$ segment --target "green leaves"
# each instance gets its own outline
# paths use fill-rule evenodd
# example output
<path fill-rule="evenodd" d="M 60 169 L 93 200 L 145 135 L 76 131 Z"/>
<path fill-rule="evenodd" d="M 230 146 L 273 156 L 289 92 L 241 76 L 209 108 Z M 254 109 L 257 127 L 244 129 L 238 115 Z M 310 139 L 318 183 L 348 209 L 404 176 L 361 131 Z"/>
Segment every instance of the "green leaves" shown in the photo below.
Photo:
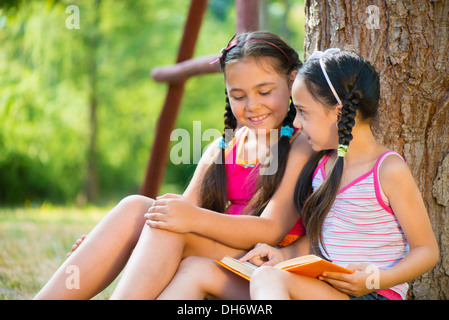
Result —
<path fill-rule="evenodd" d="M 91 141 L 90 134 L 90 100 L 93 94 L 98 102 L 96 123 L 97 127 L 96 147 L 100 198 L 110 200 L 115 196 L 119 199 L 128 194 L 138 192 L 144 176 L 154 136 L 156 122 L 168 87 L 151 79 L 150 72 L 154 67 L 171 64 L 175 62 L 190 2 L 183 0 L 142 0 L 121 2 L 112 0 L 44 1 L 16 1 L 2 1 L 0 12 L 0 204 L 20 204 L 26 201 L 70 203 L 84 192 L 87 180 L 88 152 Z M 203 130 L 210 128 L 222 130 L 225 101 L 223 74 L 213 74 L 192 78 L 187 83 L 183 103 L 176 126 L 191 131 L 193 121 L 202 121 Z M 235 24 L 235 10 L 233 2 L 212 0 L 205 16 L 195 52 L 195 57 L 219 52 L 234 32 Z M 163 191 L 182 192 L 196 166 L 168 164 Z M 75 11 L 66 11 L 70 4 L 79 8 L 79 28 L 67 29 L 66 21 Z"/>

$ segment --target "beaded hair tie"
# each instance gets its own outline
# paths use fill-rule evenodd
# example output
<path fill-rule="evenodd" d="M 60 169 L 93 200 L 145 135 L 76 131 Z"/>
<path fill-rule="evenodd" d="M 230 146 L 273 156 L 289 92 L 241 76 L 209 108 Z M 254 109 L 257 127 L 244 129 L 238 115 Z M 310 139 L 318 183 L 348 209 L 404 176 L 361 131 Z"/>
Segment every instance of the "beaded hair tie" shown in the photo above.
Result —
<path fill-rule="evenodd" d="M 342 157 L 344 158 L 348 150 L 348 145 L 342 145 L 341 143 L 338 147 L 337 151 L 337 155 L 338 157 Z"/>
<path fill-rule="evenodd" d="M 292 133 L 293 135 L 294 129 L 292 127 L 288 126 L 282 126 L 280 132 L 280 137 L 287 136 L 285 137 L 292 138 Z"/>
<path fill-rule="evenodd" d="M 284 137 L 292 138 L 294 130 L 292 127 L 288 126 L 282 126 L 280 132 L 280 137 L 286 136 Z M 225 142 L 224 138 L 222 138 L 219 143 L 218 146 L 219 149 L 226 149 L 230 146 Z"/>
<path fill-rule="evenodd" d="M 222 138 L 222 141 L 221 139 L 218 145 L 218 148 L 221 149 L 225 150 L 227 149 L 229 145 L 225 142 L 224 138 Z"/>

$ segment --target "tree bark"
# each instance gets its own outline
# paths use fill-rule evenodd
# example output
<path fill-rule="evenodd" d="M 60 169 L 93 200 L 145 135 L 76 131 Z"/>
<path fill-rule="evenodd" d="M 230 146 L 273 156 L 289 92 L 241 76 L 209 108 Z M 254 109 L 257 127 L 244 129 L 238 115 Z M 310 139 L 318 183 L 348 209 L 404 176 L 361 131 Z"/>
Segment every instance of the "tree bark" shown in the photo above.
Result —
<path fill-rule="evenodd" d="M 379 115 L 373 129 L 378 141 L 404 156 L 422 193 L 440 249 L 440 258 L 435 268 L 410 283 L 409 299 L 449 299 L 449 129 L 449 49 L 449 2 L 444 0 L 410 0 L 406 1 L 394 0 L 375 1 L 335 0 L 326 1 L 306 0 L 305 5 L 306 20 L 304 49 L 306 58 L 316 50 L 322 50 L 332 47 L 355 51 L 374 64 L 380 75 L 381 81 L 381 95 Z"/>

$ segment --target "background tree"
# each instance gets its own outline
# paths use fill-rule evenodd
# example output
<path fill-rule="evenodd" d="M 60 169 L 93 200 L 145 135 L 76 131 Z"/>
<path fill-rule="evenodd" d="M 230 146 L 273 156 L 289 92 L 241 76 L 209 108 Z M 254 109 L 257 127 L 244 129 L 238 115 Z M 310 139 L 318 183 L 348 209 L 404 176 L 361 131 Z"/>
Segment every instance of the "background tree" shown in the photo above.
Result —
<path fill-rule="evenodd" d="M 342 0 L 319 1 L 313 0 L 305 0 L 306 19 L 304 48 L 306 57 L 316 50 L 321 50 L 331 47 L 354 50 L 373 63 L 380 74 L 381 82 L 381 96 L 379 118 L 374 128 L 378 140 L 404 156 L 422 193 L 441 252 L 440 260 L 434 269 L 411 283 L 410 297 L 416 299 L 449 299 L 449 129 L 449 53 L 448 49 L 449 33 L 449 2 L 441 0 L 382 1 L 364 0 L 360 1 Z"/>
<path fill-rule="evenodd" d="M 112 0 L 39 0 L 33 1 L 1 0 L 0 8 L 0 206 L 31 204 L 37 207 L 45 202 L 64 204 L 114 204 L 127 194 L 138 193 L 144 176 L 150 150 L 154 141 L 155 125 L 166 91 L 166 85 L 152 80 L 149 73 L 154 67 L 174 64 L 190 2 L 185 0 L 140 0 L 119 2 Z M 222 75 L 217 73 L 193 78 L 188 81 L 176 126 L 192 133 L 192 121 L 201 121 L 202 131 L 212 127 L 222 131 L 224 99 Z M 235 32 L 235 2 L 228 0 L 210 0 L 195 50 L 196 57 L 217 53 Z M 303 0 L 266 0 L 265 5 L 267 28 L 286 37 L 298 51 L 302 51 L 303 27 Z M 168 163 L 160 193 L 170 192 L 181 193 L 189 180 L 196 166 L 194 159 L 190 165 Z M 75 5 L 79 10 L 79 28 L 67 28 L 67 19 L 71 25 L 73 12 L 66 10 Z M 211 141 L 203 141 L 202 149 Z"/>

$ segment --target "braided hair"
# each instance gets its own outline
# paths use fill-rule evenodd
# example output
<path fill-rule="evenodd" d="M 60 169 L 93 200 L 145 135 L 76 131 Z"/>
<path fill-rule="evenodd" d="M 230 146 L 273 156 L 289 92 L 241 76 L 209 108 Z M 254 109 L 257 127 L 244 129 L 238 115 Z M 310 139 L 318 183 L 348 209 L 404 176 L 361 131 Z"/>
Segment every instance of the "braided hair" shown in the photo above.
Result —
<path fill-rule="evenodd" d="M 216 160 L 211 164 L 203 178 L 200 190 L 201 207 L 209 209 L 218 212 L 224 212 L 228 205 L 228 201 L 226 187 L 225 155 L 224 149 L 220 149 L 220 153 L 218 155 L 221 159 L 221 161 Z M 226 101 L 224 117 L 224 131 L 222 137 L 224 142 L 227 144 L 233 139 L 235 131 L 237 127 L 237 120 L 232 112 L 230 105 L 229 98 L 225 90 L 226 97 Z"/>
<path fill-rule="evenodd" d="M 224 50 L 220 62 L 221 71 L 225 72 L 227 64 L 249 57 L 257 58 L 262 57 L 272 57 L 273 67 L 282 75 L 288 76 L 293 71 L 298 69 L 302 64 L 295 50 L 286 43 L 279 37 L 269 32 L 256 31 L 242 34 L 238 36 L 236 45 Z M 256 184 L 256 193 L 244 210 L 244 214 L 255 215 L 260 215 L 279 185 L 285 170 L 287 159 L 287 155 L 290 149 L 290 139 L 283 135 L 273 148 L 277 148 L 277 156 L 271 160 L 276 161 L 277 169 L 275 173 L 270 175 L 259 175 Z M 225 212 L 228 206 L 226 173 L 225 168 L 225 150 L 221 149 L 217 159 L 210 165 L 203 178 L 200 191 L 201 207 L 218 212 Z M 232 112 L 227 92 L 225 91 L 226 97 L 223 140 L 226 146 L 233 138 L 237 124 L 237 120 Z M 293 122 L 296 115 L 296 110 L 291 102 L 286 118 L 283 120 L 283 125 L 293 128 Z M 261 161 L 260 166 L 266 162 Z"/>
<path fill-rule="evenodd" d="M 339 144 L 348 148 L 353 137 L 352 130 L 355 125 L 355 120 L 357 115 L 363 120 L 372 120 L 377 113 L 380 90 L 379 76 L 373 66 L 357 54 L 351 52 L 344 51 L 323 58 L 326 71 L 342 103 L 341 118 L 338 124 L 338 132 Z M 322 224 L 334 201 L 340 184 L 343 171 L 344 157 L 338 156 L 331 172 L 319 188 L 313 193 L 312 186 L 313 173 L 322 157 L 335 150 L 326 150 L 315 153 L 305 165 L 298 179 L 295 189 L 295 204 L 303 219 L 311 245 L 313 251 L 319 255 L 318 245 L 321 241 Z M 338 103 L 324 77 L 319 61 L 315 60 L 308 60 L 300 70 L 297 77 L 303 80 L 308 90 L 314 98 L 328 108 L 334 108 Z"/>

